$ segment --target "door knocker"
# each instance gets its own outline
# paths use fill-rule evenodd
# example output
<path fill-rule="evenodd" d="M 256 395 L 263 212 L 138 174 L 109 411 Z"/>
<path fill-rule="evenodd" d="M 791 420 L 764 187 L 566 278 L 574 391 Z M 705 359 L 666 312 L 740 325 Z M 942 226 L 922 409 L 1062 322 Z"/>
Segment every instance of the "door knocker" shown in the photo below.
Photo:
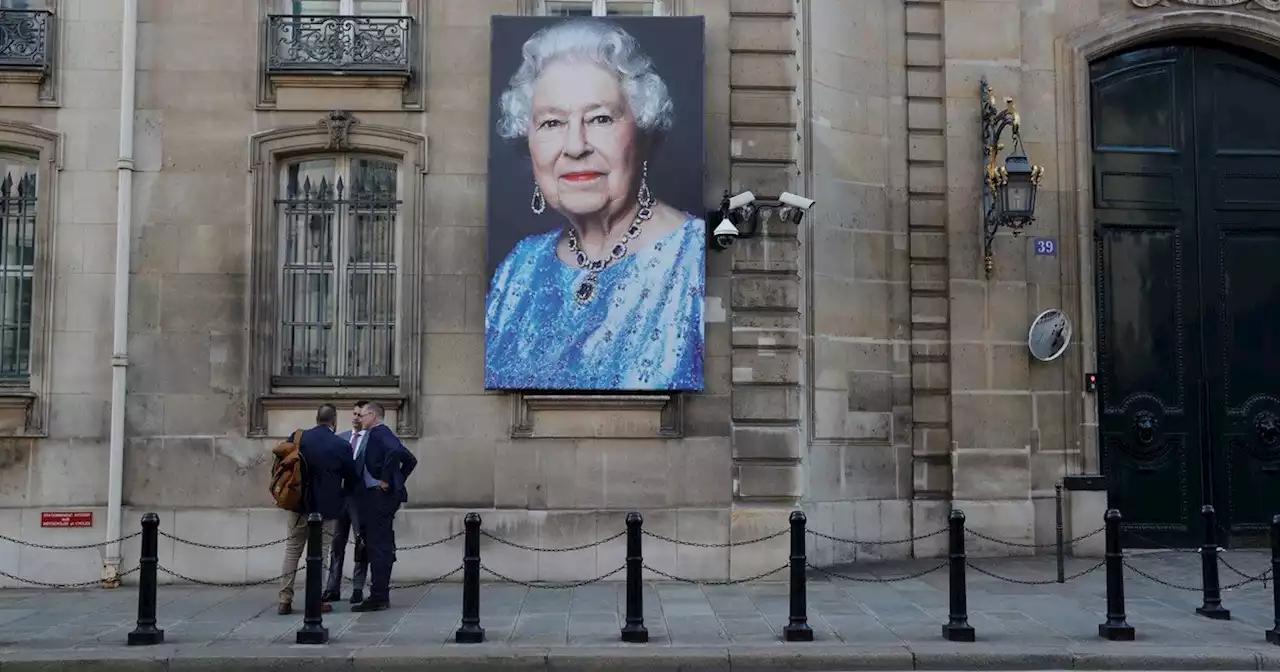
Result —
<path fill-rule="evenodd" d="M 1275 414 L 1265 411 L 1256 415 L 1255 424 L 1255 429 L 1260 443 L 1266 446 L 1274 446 L 1280 439 L 1280 421 Z"/>
<path fill-rule="evenodd" d="M 1138 444 L 1142 446 L 1149 446 L 1155 441 L 1156 433 L 1156 429 L 1158 424 L 1155 416 L 1148 411 L 1140 411 L 1134 415 L 1134 428 L 1136 432 Z"/>

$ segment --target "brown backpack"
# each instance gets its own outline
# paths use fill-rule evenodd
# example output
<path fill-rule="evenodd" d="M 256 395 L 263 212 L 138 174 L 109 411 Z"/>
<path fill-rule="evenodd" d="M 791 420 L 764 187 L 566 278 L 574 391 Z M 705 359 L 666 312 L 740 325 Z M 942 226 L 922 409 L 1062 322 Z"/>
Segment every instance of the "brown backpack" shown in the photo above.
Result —
<path fill-rule="evenodd" d="M 300 444 L 303 430 L 299 429 L 295 431 L 289 440 L 282 442 L 273 449 L 274 461 L 271 471 L 270 492 L 278 508 L 297 513 L 304 513 L 304 503 L 305 461 L 300 451 Z"/>

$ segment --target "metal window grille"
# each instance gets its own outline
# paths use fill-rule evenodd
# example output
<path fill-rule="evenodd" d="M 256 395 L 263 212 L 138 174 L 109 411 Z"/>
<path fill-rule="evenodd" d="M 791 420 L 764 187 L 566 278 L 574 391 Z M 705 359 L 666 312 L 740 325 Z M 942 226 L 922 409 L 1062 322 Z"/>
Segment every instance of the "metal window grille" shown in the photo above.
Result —
<path fill-rule="evenodd" d="M 29 378 L 35 251 L 35 236 L 38 208 L 36 175 L 34 171 L 8 162 L 0 162 L 0 168 L 4 171 L 0 178 L 0 383 L 22 383 Z"/>
<path fill-rule="evenodd" d="M 53 13 L 45 10 L 27 9 L 27 4 L 17 5 L 13 7 L 0 6 L 0 67 L 27 70 L 47 70 L 51 59 L 50 31 Z"/>
<path fill-rule="evenodd" d="M 397 254 L 399 210 L 397 165 L 377 159 L 352 159 L 348 161 L 311 162 L 339 169 L 316 180 L 297 164 L 288 168 L 284 196 L 276 202 L 284 239 L 281 269 L 280 377 L 300 383 L 392 384 L 397 371 L 396 330 L 398 283 Z"/>

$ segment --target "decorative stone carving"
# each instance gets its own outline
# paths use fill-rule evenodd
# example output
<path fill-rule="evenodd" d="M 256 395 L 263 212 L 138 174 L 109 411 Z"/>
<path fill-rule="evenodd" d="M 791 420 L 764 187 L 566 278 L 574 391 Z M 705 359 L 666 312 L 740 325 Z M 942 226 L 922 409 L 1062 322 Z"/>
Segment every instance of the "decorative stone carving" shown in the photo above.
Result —
<path fill-rule="evenodd" d="M 327 126 L 329 135 L 327 149 L 342 150 L 349 149 L 349 130 L 357 121 L 349 112 L 342 110 L 333 110 L 327 114 L 322 123 Z"/>
<path fill-rule="evenodd" d="M 1171 4 L 1178 4 L 1196 7 L 1213 8 L 1222 8 L 1240 6 L 1247 8 L 1255 7 L 1271 11 L 1280 11 L 1280 0 L 1131 0 L 1134 5 L 1141 8 L 1148 8 L 1158 5 L 1167 6 Z"/>

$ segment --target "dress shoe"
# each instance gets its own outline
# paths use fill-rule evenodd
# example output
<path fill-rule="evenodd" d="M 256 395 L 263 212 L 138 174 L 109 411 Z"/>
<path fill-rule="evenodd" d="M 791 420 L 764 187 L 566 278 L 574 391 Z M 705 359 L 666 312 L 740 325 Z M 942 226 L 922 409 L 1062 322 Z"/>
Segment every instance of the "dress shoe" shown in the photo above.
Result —
<path fill-rule="evenodd" d="M 356 605 L 351 608 L 351 612 L 370 612 L 387 610 L 389 607 L 389 602 L 385 601 L 378 601 L 368 600 Z"/>
<path fill-rule="evenodd" d="M 354 590 L 350 599 L 350 603 L 354 605 L 362 602 L 364 598 L 362 590 L 357 589 Z"/>
<path fill-rule="evenodd" d="M 329 601 L 324 601 L 321 605 L 321 613 L 330 613 L 332 610 L 332 605 Z"/>
<path fill-rule="evenodd" d="M 325 602 L 331 602 L 341 600 L 339 592 L 327 591 L 322 594 L 322 600 Z"/>
<path fill-rule="evenodd" d="M 289 615 L 293 613 L 292 604 L 290 603 L 280 603 L 278 606 L 278 615 Z"/>

